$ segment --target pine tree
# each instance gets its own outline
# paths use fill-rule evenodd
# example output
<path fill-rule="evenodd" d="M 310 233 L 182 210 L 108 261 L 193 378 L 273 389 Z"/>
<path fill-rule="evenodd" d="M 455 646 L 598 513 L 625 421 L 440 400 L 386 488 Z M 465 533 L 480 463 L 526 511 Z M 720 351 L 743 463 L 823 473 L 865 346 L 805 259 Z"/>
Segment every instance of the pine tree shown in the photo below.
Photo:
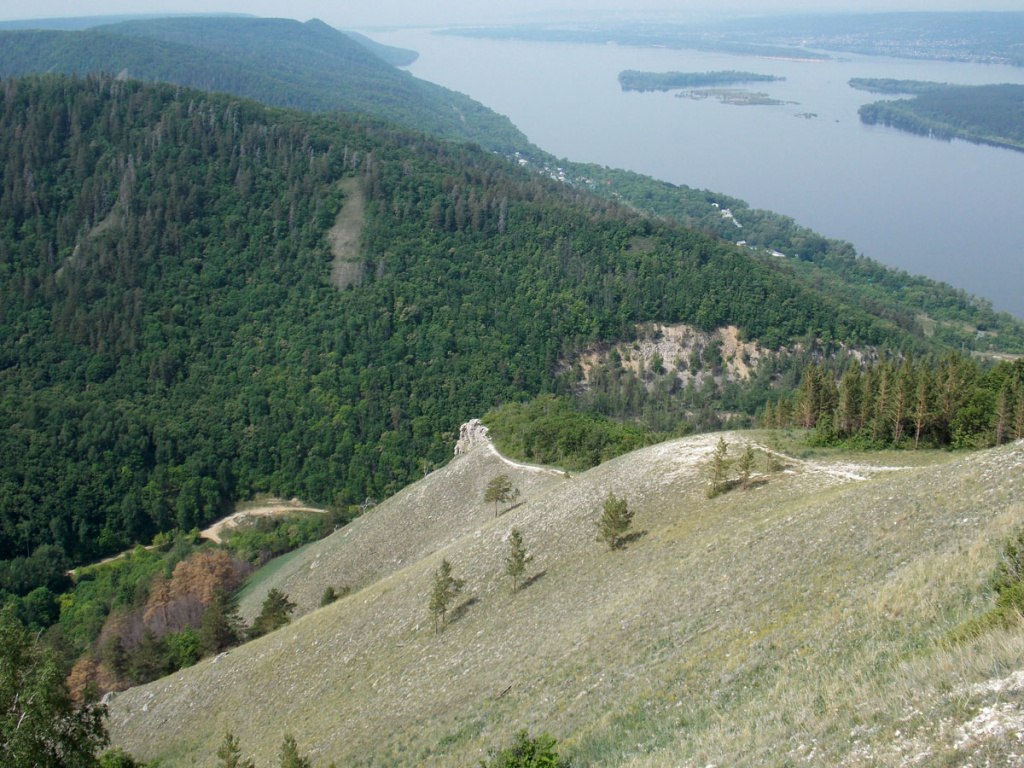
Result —
<path fill-rule="evenodd" d="M 1024 386 L 1015 387 L 1015 395 L 1017 403 L 1014 418 L 1013 433 L 1016 440 L 1024 439 Z"/>
<path fill-rule="evenodd" d="M 455 578 L 452 574 L 452 568 L 447 559 L 443 559 L 434 576 L 429 604 L 429 608 L 434 620 L 435 635 L 439 632 L 439 625 L 442 626 L 446 623 L 448 610 L 452 602 L 461 591 L 464 585 L 464 580 Z"/>
<path fill-rule="evenodd" d="M 997 399 L 993 418 L 995 434 L 995 442 L 997 446 L 1003 444 L 1010 432 L 1013 413 L 1013 393 L 1010 381 L 1006 381 L 1001 388 Z"/>
<path fill-rule="evenodd" d="M 712 498 L 720 493 L 725 489 L 729 464 L 727 456 L 728 447 L 724 437 L 720 436 L 719 440 L 713 452 L 707 469 L 709 482 L 707 493 L 708 497 Z"/>
<path fill-rule="evenodd" d="M 324 591 L 321 598 L 320 605 L 322 607 L 326 606 L 349 594 L 351 590 L 346 585 L 339 590 L 337 590 L 332 586 L 328 586 Z"/>
<path fill-rule="evenodd" d="M 890 433 L 888 429 L 892 397 L 893 381 L 895 374 L 892 364 L 885 360 L 880 366 L 878 376 L 878 387 L 872 427 L 872 442 L 888 443 Z"/>
<path fill-rule="evenodd" d="M 801 426 L 808 431 L 815 426 L 817 419 L 821 394 L 822 379 L 818 367 L 812 364 L 805 369 L 797 399 L 797 407 Z"/>
<path fill-rule="evenodd" d="M 297 605 L 290 601 L 284 593 L 275 588 L 270 590 L 262 605 L 261 613 L 254 621 L 249 631 L 249 638 L 257 638 L 269 633 L 289 623 L 291 614 Z"/>
<path fill-rule="evenodd" d="M 219 589 L 214 592 L 213 599 L 203 615 L 202 624 L 200 631 L 201 645 L 204 654 L 218 653 L 237 644 L 241 639 L 243 633 L 241 620 L 238 615 L 237 602 L 233 595 L 225 591 Z"/>
<path fill-rule="evenodd" d="M 517 591 L 518 580 L 522 577 L 525 572 L 526 564 L 532 560 L 532 555 L 527 552 L 521 532 L 516 528 L 512 528 L 509 539 L 509 551 L 505 558 L 505 573 L 513 579 L 513 594 Z"/>
<path fill-rule="evenodd" d="M 889 414 L 891 426 L 893 444 L 897 447 L 903 438 L 905 424 L 916 390 L 916 367 L 914 363 L 908 360 L 900 368 L 896 375 L 892 390 L 892 395 Z"/>
<path fill-rule="evenodd" d="M 240 747 L 236 738 L 231 732 L 227 732 L 224 741 L 218 749 L 216 753 L 219 761 L 217 768 L 254 768 L 254 764 L 252 760 L 242 758 Z"/>
<path fill-rule="evenodd" d="M 775 426 L 779 429 L 786 427 L 791 426 L 793 417 L 793 407 L 790 399 L 783 397 L 778 400 L 776 405 Z"/>
<path fill-rule="evenodd" d="M 878 371 L 875 365 L 870 365 L 864 372 L 862 376 L 862 386 L 861 405 L 858 423 L 857 432 L 866 434 L 867 429 L 875 424 L 875 409 L 879 380 Z"/>
<path fill-rule="evenodd" d="M 861 410 L 862 379 L 859 367 L 853 366 L 844 375 L 841 384 L 837 417 L 837 428 L 840 436 L 845 439 L 851 437 L 859 428 L 858 424 Z"/>
<path fill-rule="evenodd" d="M 142 640 L 129 656 L 130 672 L 132 683 L 138 685 L 155 680 L 171 672 L 170 654 L 165 637 L 158 637 L 152 630 L 145 628 Z"/>
<path fill-rule="evenodd" d="M 312 768 L 312 764 L 309 759 L 302 756 L 299 752 L 295 738 L 291 734 L 287 734 L 284 738 L 279 754 L 280 768 Z"/>
<path fill-rule="evenodd" d="M 755 457 L 753 446 L 748 444 L 744 452 L 741 456 L 738 465 L 742 486 L 744 489 L 748 488 Z"/>
<path fill-rule="evenodd" d="M 622 547 L 624 543 L 624 537 L 632 523 L 634 512 L 628 509 L 627 499 L 618 499 L 613 492 L 610 492 L 603 502 L 602 513 L 597 523 L 599 540 L 604 541 L 613 550 Z"/>
<path fill-rule="evenodd" d="M 971 360 L 954 352 L 940 361 L 936 378 L 936 405 L 937 429 L 943 442 L 948 443 L 952 440 L 953 424 L 957 414 L 969 395 L 977 371 Z"/>
<path fill-rule="evenodd" d="M 495 506 L 495 517 L 498 517 L 498 504 L 508 502 L 518 497 L 519 493 L 518 489 L 514 488 L 508 476 L 504 474 L 497 476 L 490 481 L 485 491 L 484 498 L 484 502 L 493 502 Z"/>
<path fill-rule="evenodd" d="M 915 451 L 919 448 L 922 434 L 932 418 L 933 402 L 933 396 L 932 373 L 927 367 L 922 365 L 918 378 L 915 399 L 913 418 L 915 433 Z"/>

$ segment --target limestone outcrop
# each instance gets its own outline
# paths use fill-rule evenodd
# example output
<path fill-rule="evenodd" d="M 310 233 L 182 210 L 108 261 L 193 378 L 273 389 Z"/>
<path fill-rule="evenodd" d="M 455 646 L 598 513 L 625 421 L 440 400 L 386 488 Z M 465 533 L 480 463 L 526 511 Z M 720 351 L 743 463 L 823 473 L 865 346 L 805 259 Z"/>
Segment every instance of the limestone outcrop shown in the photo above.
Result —
<path fill-rule="evenodd" d="M 454 454 L 458 456 L 466 453 L 472 448 L 478 444 L 483 443 L 488 441 L 488 428 L 482 424 L 479 419 L 473 419 L 460 426 L 459 438 L 454 449 Z"/>

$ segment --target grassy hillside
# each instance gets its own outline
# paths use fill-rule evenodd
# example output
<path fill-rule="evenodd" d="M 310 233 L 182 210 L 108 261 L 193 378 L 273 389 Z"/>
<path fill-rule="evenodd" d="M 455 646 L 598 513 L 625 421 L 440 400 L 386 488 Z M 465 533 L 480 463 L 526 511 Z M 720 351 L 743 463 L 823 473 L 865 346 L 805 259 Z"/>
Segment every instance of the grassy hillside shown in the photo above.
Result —
<path fill-rule="evenodd" d="M 306 21 L 236 17 L 177 17 L 128 21 L 79 31 L 12 31 L 0 33 L 0 77 L 46 72 L 82 75 L 103 72 L 254 98 L 271 105 L 315 111 L 345 110 L 377 116 L 453 140 L 477 142 L 492 150 L 508 153 L 527 147 L 528 141 L 507 119 L 462 94 L 428 83 L 396 68 L 374 53 L 408 63 L 408 52 L 370 47 L 315 19 Z"/>
<path fill-rule="evenodd" d="M 568 481 L 565 473 L 554 469 L 540 470 L 509 466 L 485 451 L 476 454 L 473 460 L 456 461 L 434 472 L 368 512 L 347 526 L 334 538 L 315 543 L 268 578 L 261 572 L 257 574 L 259 581 L 247 590 L 240 604 L 241 613 L 247 620 L 257 615 L 268 590 L 275 588 L 285 591 L 297 606 L 295 615 L 302 615 L 318 607 L 323 591 L 330 586 L 358 590 L 424 558 L 488 524 L 494 517 L 493 506 L 482 502 L 487 483 L 493 475 L 506 474 L 520 491 L 524 502 Z M 338 539 L 346 542 L 345 547 L 338 548 Z"/>
<path fill-rule="evenodd" d="M 953 628 L 989 605 L 984 586 L 1005 541 L 1024 524 L 1024 443 L 967 456 L 944 454 L 812 454 L 784 459 L 785 467 L 750 488 L 707 499 L 703 470 L 716 438 L 698 437 L 652 446 L 571 478 L 528 476 L 479 447 L 375 510 L 358 524 L 301 553 L 273 583 L 306 600 L 335 576 L 358 587 L 353 594 L 225 656 L 115 698 L 110 721 L 115 742 L 164 765 L 213 765 L 213 753 L 227 730 L 236 732 L 246 753 L 270 763 L 285 732 L 292 732 L 317 765 L 470 765 L 519 728 L 550 731 L 579 765 L 896 765 L 926 754 L 929 764 L 1011 764 L 1021 710 L 1020 670 L 1024 649 L 1019 633 L 996 632 L 954 647 L 942 643 Z M 442 557 L 468 583 L 454 620 L 435 637 L 427 609 L 430 580 Z M 597 509 L 608 491 L 627 498 L 634 511 L 637 537 L 620 552 L 595 541 Z M 510 527 L 519 527 L 534 555 L 529 586 L 513 596 L 501 567 Z M 477 497 L 487 480 L 502 471 L 524 485 L 524 503 L 496 519 Z M 422 547 L 391 546 L 398 514 L 419 516 Z M 726 434 L 734 456 L 742 443 L 786 447 L 784 434 Z"/>

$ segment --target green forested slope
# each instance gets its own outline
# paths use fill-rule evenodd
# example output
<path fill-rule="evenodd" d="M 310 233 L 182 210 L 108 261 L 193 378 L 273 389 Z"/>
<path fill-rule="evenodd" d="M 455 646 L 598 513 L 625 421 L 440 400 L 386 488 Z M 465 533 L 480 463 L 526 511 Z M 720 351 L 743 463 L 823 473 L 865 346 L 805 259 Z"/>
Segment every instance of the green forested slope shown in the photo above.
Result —
<path fill-rule="evenodd" d="M 949 140 L 954 138 L 1024 151 L 1024 85 L 1008 84 L 969 86 L 933 84 L 913 98 L 876 102 L 862 106 L 859 111 L 862 122 L 869 124 L 880 123 L 913 133 Z"/>
<path fill-rule="evenodd" d="M 77 32 L 17 31 L 0 33 L 0 77 L 46 72 L 84 75 L 91 72 L 123 73 L 133 78 L 170 82 L 185 86 L 233 93 L 274 105 L 313 111 L 348 110 L 398 121 L 446 138 L 474 142 L 505 153 L 524 148 L 529 143 L 510 121 L 464 95 L 418 79 L 380 59 L 351 37 L 315 19 L 305 23 L 290 20 L 237 17 L 175 17 L 125 22 Z"/>
<path fill-rule="evenodd" d="M 382 44 L 359 33 L 345 29 L 344 34 L 361 45 L 375 55 L 393 66 L 400 67 L 411 65 L 419 56 L 418 52 L 408 49 Z"/>
<path fill-rule="evenodd" d="M 1008 313 L 994 311 L 990 301 L 944 283 L 887 266 L 858 254 L 853 244 L 825 237 L 779 213 L 751 208 L 744 201 L 720 193 L 672 184 L 628 171 L 580 163 L 562 163 L 567 173 L 597 181 L 594 191 L 687 226 L 691 226 L 730 241 L 742 238 L 751 249 L 780 251 L 790 258 L 779 260 L 779 267 L 792 273 L 795 278 L 840 301 L 885 318 L 915 334 L 926 333 L 922 320 L 937 321 L 932 330 L 936 339 L 954 348 L 1024 353 L 1024 326 Z M 743 229 L 737 229 L 733 220 L 722 216 L 722 209 L 729 209 Z"/>
<path fill-rule="evenodd" d="M 744 202 L 719 193 L 670 184 L 634 173 L 556 159 L 533 145 L 506 119 L 464 96 L 414 78 L 387 65 L 343 34 L 315 20 L 302 24 L 291 20 L 232 17 L 178 17 L 131 21 L 82 32 L 34 32 L 0 33 L 0 76 L 56 71 L 80 73 L 101 71 L 246 96 L 270 104 L 313 111 L 347 109 L 380 116 L 414 129 L 457 140 L 469 140 L 505 155 L 519 150 L 538 167 L 561 165 L 574 180 L 596 180 L 596 191 L 641 210 L 710 232 L 729 241 L 742 237 L 751 247 L 779 251 L 798 258 L 787 263 L 795 276 L 840 301 L 883 316 L 918 335 L 934 320 L 936 337 L 960 348 L 1024 352 L 1024 335 L 1019 324 L 1005 313 L 994 313 L 989 302 L 933 280 L 908 274 L 857 256 L 853 245 L 825 238 L 784 216 L 768 211 L 750 209 Z M 743 224 L 742 233 L 720 212 L 728 206 Z"/>
<path fill-rule="evenodd" d="M 0 109 L 0 221 L 0 559 L 28 555 L 38 544 L 53 543 L 79 562 L 172 527 L 188 529 L 217 515 L 224 501 L 261 491 L 350 504 L 391 493 L 449 453 L 451 433 L 461 421 L 499 404 L 561 387 L 557 373 L 566 357 L 595 342 L 629 337 L 639 321 L 690 322 L 707 329 L 730 323 L 770 345 L 807 334 L 857 344 L 919 344 L 896 326 L 806 289 L 785 272 L 693 231 L 660 224 L 530 174 L 478 149 L 448 145 L 367 119 L 342 120 L 266 109 L 253 103 L 174 88 L 96 78 L 73 80 L 49 76 L 5 81 Z M 365 284 L 340 293 L 328 285 L 330 253 L 324 236 L 342 202 L 336 182 L 352 174 L 361 179 L 367 204 Z"/>
<path fill-rule="evenodd" d="M 67 74 L 105 73 L 155 81 L 174 82 L 205 90 L 222 91 L 257 92 L 272 100 L 289 99 L 280 106 L 292 106 L 306 95 L 306 89 L 300 88 L 286 97 L 285 88 L 266 73 L 250 69 L 224 55 L 214 52 L 200 54 L 194 47 L 164 40 L 133 38 L 107 31 L 92 29 L 81 31 L 32 30 L 0 33 L 0 77 L 14 77 L 32 73 L 53 72 Z"/>

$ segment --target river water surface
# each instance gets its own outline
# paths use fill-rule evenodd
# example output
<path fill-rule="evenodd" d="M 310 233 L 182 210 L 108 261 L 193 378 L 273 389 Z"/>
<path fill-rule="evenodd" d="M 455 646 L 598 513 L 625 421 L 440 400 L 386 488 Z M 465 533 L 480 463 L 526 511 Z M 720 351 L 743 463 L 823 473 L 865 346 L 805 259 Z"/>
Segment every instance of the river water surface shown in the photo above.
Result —
<path fill-rule="evenodd" d="M 852 77 L 882 77 L 970 84 L 1024 82 L 1024 70 L 1008 67 L 844 55 L 822 64 L 690 51 L 597 45 L 478 40 L 433 34 L 424 29 L 370 34 L 381 42 L 417 50 L 421 57 L 408 69 L 416 76 L 462 92 L 510 118 L 536 145 L 560 157 L 633 170 L 678 184 L 708 189 L 743 199 L 753 206 L 785 214 L 825 235 L 851 241 L 861 253 L 893 266 L 945 281 L 992 300 L 996 308 L 1024 318 L 1024 263 L 1021 231 L 1024 214 L 1024 153 L 958 141 L 944 142 L 859 123 L 857 107 L 881 97 L 849 88 Z M 747 88 L 790 103 L 779 106 L 736 106 L 709 99 L 678 98 L 674 93 L 625 93 L 616 80 L 623 69 L 694 72 L 740 70 L 784 77 L 782 82 L 750 84 Z"/>

